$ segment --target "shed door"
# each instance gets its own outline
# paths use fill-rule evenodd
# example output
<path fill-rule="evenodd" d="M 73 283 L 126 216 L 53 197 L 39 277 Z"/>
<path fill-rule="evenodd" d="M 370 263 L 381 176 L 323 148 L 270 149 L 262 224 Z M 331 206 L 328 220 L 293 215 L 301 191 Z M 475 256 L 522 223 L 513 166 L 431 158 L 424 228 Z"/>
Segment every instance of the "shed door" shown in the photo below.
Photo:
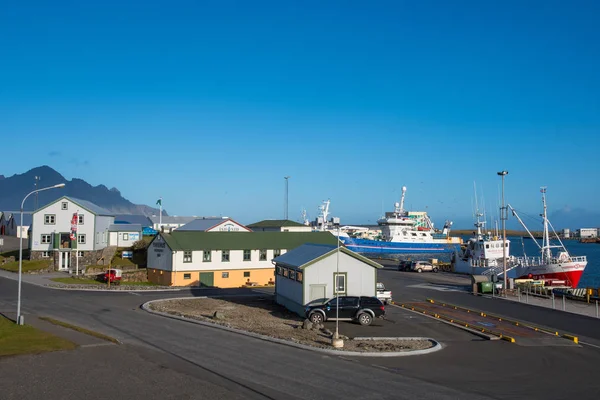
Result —
<path fill-rule="evenodd" d="M 309 302 L 311 302 L 315 300 L 324 299 L 326 298 L 326 285 L 310 285 L 310 297 Z"/>
<path fill-rule="evenodd" d="M 199 279 L 201 288 L 202 287 L 213 287 L 214 285 L 214 273 L 212 272 L 201 272 Z"/>

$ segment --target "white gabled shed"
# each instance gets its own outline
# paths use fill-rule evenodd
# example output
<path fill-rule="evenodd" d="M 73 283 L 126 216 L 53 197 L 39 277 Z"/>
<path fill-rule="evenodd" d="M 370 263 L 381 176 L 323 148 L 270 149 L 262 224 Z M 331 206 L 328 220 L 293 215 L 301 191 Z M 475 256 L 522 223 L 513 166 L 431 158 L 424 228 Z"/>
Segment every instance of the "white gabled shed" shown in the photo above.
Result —
<path fill-rule="evenodd" d="M 345 248 L 328 245 L 305 244 L 274 259 L 276 268 L 275 291 L 276 302 L 284 306 L 291 311 L 303 316 L 305 307 L 308 304 L 324 301 L 338 295 L 343 296 L 376 296 L 377 270 L 383 266 L 367 258 Z"/>

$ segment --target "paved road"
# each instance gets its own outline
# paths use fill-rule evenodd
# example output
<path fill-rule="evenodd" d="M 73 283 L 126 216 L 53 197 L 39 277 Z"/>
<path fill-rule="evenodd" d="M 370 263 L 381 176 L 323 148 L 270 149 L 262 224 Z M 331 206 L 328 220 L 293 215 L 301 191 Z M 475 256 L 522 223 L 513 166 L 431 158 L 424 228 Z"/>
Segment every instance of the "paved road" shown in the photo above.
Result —
<path fill-rule="evenodd" d="M 197 398 L 223 398 L 223 393 L 234 388 L 248 398 L 299 399 L 314 399 L 359 397 L 376 399 L 409 398 L 435 399 L 454 398 L 486 398 L 473 393 L 468 389 L 452 389 L 414 377 L 408 377 L 376 368 L 368 362 L 358 363 L 309 351 L 301 350 L 210 328 L 151 315 L 139 309 L 141 303 L 153 298 L 165 297 L 174 294 L 149 294 L 69 292 L 46 289 L 31 285 L 23 285 L 24 312 L 46 315 L 65 320 L 118 337 L 127 344 L 127 350 L 137 354 L 135 371 L 140 371 L 136 383 L 153 385 L 154 376 L 146 373 L 146 364 L 141 361 L 149 349 L 158 350 L 154 358 L 161 364 L 163 359 L 177 360 L 179 372 L 197 377 L 193 387 L 208 387 Z M 82 371 L 76 360 L 84 356 L 57 358 L 66 362 L 70 359 L 72 373 L 61 379 L 50 370 L 50 376 L 56 376 L 65 393 L 81 393 L 80 381 L 93 371 L 92 363 Z M 0 311 L 11 311 L 15 305 L 16 287 L 14 281 L 0 279 Z M 115 359 L 112 367 L 131 371 L 134 365 Z M 12 369 L 13 359 L 0 362 L 0 376 Z M 29 393 L 23 388 L 11 386 L 14 395 Z M 218 386 L 219 390 L 210 390 L 210 383 Z M 151 361 L 148 367 L 151 372 L 156 371 Z M 171 367 L 165 362 L 167 373 L 171 373 Z M 174 378 L 173 386 L 179 385 L 179 381 Z M 105 398 L 99 392 L 96 398 Z M 109 361 L 101 358 L 100 363 Z"/>
<path fill-rule="evenodd" d="M 205 291 L 170 293 L 98 293 L 58 291 L 25 284 L 23 288 L 24 309 L 26 313 L 52 316 L 115 336 L 127 344 L 116 348 L 132 354 L 126 358 L 136 361 L 130 364 L 115 356 L 114 364 L 107 352 L 103 362 L 125 370 L 129 386 L 153 386 L 155 376 L 161 388 L 172 380 L 173 398 L 226 398 L 229 394 L 246 398 L 302 399 L 339 398 L 391 399 L 494 398 L 498 399 L 527 398 L 559 399 L 576 396 L 589 399 L 596 391 L 594 366 L 600 364 L 600 349 L 584 346 L 551 346 L 539 345 L 521 346 L 499 341 L 490 342 L 439 322 L 407 311 L 388 308 L 393 323 L 377 329 L 393 329 L 401 335 L 432 336 L 441 341 L 445 348 L 441 351 L 426 356 L 394 358 L 354 358 L 332 357 L 262 341 L 210 328 L 150 315 L 138 309 L 140 304 L 151 299 L 178 296 L 194 296 L 211 294 Z M 415 286 L 427 284 L 430 279 L 439 284 L 450 285 L 457 282 L 455 276 L 446 278 L 440 274 L 419 275 L 385 270 L 379 276 L 393 292 L 396 299 L 421 300 L 433 294 L 449 296 L 458 303 L 483 299 L 457 292 L 433 290 Z M 78 363 L 96 359 L 97 353 L 82 350 L 56 359 L 65 369 L 71 364 L 73 373 L 66 379 L 54 374 L 66 394 L 82 393 Z M 13 311 L 15 306 L 16 286 L 14 281 L 0 279 L 0 311 Z M 0 377 L 9 372 L 13 365 L 29 358 L 18 358 L 0 362 Z M 190 393 L 183 390 L 188 385 L 208 389 Z M 91 392 L 88 399 L 103 398 L 99 393 Z M 358 327 L 347 324 L 348 336 Z M 91 361 L 84 374 L 93 369 Z M 561 318 L 555 317 L 557 323 L 564 323 Z"/>

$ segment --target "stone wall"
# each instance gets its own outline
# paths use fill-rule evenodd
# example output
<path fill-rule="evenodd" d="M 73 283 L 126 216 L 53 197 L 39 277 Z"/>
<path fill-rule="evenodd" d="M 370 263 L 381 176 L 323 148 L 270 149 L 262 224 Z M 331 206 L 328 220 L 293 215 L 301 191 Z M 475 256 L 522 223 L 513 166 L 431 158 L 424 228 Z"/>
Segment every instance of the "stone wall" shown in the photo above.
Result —
<path fill-rule="evenodd" d="M 148 280 L 148 276 L 147 271 L 148 270 L 144 269 L 143 270 L 129 271 L 124 271 L 122 275 L 122 281 L 125 282 L 147 282 Z"/>

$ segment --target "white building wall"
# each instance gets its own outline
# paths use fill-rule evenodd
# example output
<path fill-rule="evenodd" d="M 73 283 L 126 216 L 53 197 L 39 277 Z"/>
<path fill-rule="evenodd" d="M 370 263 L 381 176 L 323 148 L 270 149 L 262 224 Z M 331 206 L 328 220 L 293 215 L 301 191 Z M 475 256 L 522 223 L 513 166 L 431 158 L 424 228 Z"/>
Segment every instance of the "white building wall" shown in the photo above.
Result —
<path fill-rule="evenodd" d="M 179 272 L 186 271 L 195 271 L 204 270 L 208 271 L 217 270 L 243 270 L 254 269 L 273 268 L 274 266 L 271 261 L 274 257 L 274 250 L 267 250 L 267 257 L 265 261 L 259 261 L 259 250 L 251 250 L 251 261 L 243 261 L 243 250 L 230 250 L 230 262 L 222 262 L 222 250 L 211 250 L 211 262 L 203 262 L 203 251 L 192 251 L 192 263 L 183 263 L 184 251 L 178 251 L 174 252 L 173 260 L 175 268 L 174 270 Z M 281 254 L 285 254 L 286 250 L 281 249 Z"/>
<path fill-rule="evenodd" d="M 376 268 L 373 267 L 355 258 L 340 252 L 339 259 L 339 273 L 347 273 L 346 290 L 346 295 L 351 296 L 376 296 Z M 334 297 L 334 274 L 336 271 L 336 253 L 309 266 L 304 269 L 304 295 L 307 302 L 310 300 L 310 285 L 319 284 L 326 284 L 326 297 L 330 298 Z"/>
<path fill-rule="evenodd" d="M 580 238 L 593 238 L 598 236 L 598 229 L 596 228 L 583 228 L 579 229 L 579 234 Z"/>
<path fill-rule="evenodd" d="M 220 224 L 211 229 L 208 229 L 207 232 L 248 232 L 248 228 L 245 227 L 239 224 L 234 221 L 229 221 Z"/>
<path fill-rule="evenodd" d="M 152 242 L 148 248 L 147 257 L 147 269 L 159 269 L 167 271 L 172 271 L 173 261 L 173 253 L 164 240 L 163 241 L 159 234 Z"/>
<path fill-rule="evenodd" d="M 110 232 L 109 243 L 110 246 L 125 247 L 131 247 L 136 241 L 140 240 L 142 236 L 140 232 L 132 231 L 127 232 Z"/>
<path fill-rule="evenodd" d="M 70 233 L 72 216 L 76 212 L 84 217 L 83 224 L 78 225 L 78 235 L 85 235 L 86 240 L 85 244 L 78 243 L 77 248 L 80 251 L 89 251 L 94 250 L 95 215 L 90 212 L 67 200 L 63 199 L 37 211 L 33 214 L 32 221 L 32 234 L 31 241 L 32 251 L 48 251 L 53 249 L 53 242 L 55 239 L 55 233 Z M 41 244 L 41 234 L 51 234 L 51 243 L 47 244 Z M 45 215 L 55 215 L 55 224 L 45 224 Z M 62 210 L 62 202 L 68 202 L 68 210 Z"/>
<path fill-rule="evenodd" d="M 312 230 L 313 228 L 309 226 L 293 226 L 289 227 L 282 227 L 281 230 L 283 232 L 312 232 Z"/>
<path fill-rule="evenodd" d="M 108 229 L 110 225 L 114 224 L 114 216 L 96 216 L 95 223 L 95 229 L 94 250 L 100 250 L 108 246 L 109 237 L 109 233 Z"/>

